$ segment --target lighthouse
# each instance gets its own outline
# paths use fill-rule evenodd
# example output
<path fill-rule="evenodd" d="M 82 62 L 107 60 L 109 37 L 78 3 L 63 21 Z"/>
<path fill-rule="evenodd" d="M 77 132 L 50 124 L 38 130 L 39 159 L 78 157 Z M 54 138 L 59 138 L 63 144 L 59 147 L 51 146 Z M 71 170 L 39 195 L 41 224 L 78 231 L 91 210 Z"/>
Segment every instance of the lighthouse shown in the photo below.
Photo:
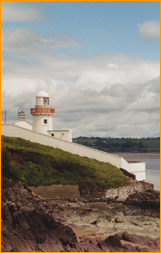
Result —
<path fill-rule="evenodd" d="M 46 92 L 42 89 L 36 96 L 36 103 L 35 108 L 32 108 L 31 107 L 30 112 L 33 117 L 33 131 L 40 133 L 49 135 L 50 130 L 52 130 L 52 118 L 55 112 L 55 110 L 54 108 L 50 108 L 50 97 L 47 92 Z"/>

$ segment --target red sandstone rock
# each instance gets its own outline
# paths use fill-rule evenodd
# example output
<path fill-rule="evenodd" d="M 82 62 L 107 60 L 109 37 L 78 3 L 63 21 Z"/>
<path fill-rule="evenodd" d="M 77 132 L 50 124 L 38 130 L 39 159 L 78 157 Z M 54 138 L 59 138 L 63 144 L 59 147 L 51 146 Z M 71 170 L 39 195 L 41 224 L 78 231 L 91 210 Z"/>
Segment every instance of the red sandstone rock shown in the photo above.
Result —
<path fill-rule="evenodd" d="M 7 251 L 14 251 L 14 247 L 23 252 L 58 252 L 62 251 L 77 252 L 82 252 L 86 251 L 93 252 L 103 252 L 107 251 L 116 252 L 159 252 L 159 238 L 155 239 L 145 236 L 139 236 L 134 234 L 120 233 L 110 236 L 104 240 L 96 237 L 91 239 L 86 236 L 81 236 L 78 242 L 75 234 L 72 229 L 60 215 L 61 212 L 65 211 L 64 207 L 56 203 L 49 203 L 40 199 L 23 187 L 13 186 L 9 187 L 5 186 L 2 190 L 2 248 Z M 149 213 L 150 216 L 153 209 Z M 93 235 L 97 236 L 94 232 Z M 122 242 L 124 239 L 124 245 Z"/>

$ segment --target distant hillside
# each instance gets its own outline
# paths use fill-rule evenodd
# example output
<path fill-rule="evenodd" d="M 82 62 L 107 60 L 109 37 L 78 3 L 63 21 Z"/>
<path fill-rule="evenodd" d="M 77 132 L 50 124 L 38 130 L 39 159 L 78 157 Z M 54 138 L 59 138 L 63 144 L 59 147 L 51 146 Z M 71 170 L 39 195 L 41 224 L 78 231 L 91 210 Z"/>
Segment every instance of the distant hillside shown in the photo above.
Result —
<path fill-rule="evenodd" d="M 141 139 L 133 138 L 110 138 L 90 137 L 78 137 L 73 139 L 73 142 L 97 149 L 108 152 L 155 152 L 160 152 L 160 137 L 154 138 L 139 138 Z"/>
<path fill-rule="evenodd" d="M 87 190 L 90 191 L 124 185 L 127 183 L 127 180 L 123 173 L 117 168 L 109 163 L 105 163 L 94 160 L 87 158 L 78 156 L 61 150 L 31 142 L 20 138 L 15 138 L 2 136 L 2 147 L 1 152 L 2 156 L 1 163 L 2 177 L 6 178 L 11 179 L 15 182 L 20 182 L 27 186 L 36 186 L 41 185 L 62 184 L 64 185 L 69 184 L 79 184 L 80 193 Z"/>

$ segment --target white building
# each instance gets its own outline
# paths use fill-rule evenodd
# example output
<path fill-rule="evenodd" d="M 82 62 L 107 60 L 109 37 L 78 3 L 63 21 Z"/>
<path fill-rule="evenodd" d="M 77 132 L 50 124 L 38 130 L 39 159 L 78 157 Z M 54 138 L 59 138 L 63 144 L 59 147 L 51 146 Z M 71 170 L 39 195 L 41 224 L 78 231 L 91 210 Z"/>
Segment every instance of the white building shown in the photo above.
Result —
<path fill-rule="evenodd" d="M 30 111 L 30 112 L 33 117 L 33 131 L 44 134 L 48 134 L 48 130 L 52 130 L 52 118 L 55 113 L 55 109 L 54 108 L 50 108 L 50 98 L 48 94 L 48 93 L 43 90 L 41 90 L 36 96 L 36 101 L 35 108 L 31 108 Z"/>
<path fill-rule="evenodd" d="M 19 113 L 18 111 L 18 115 L 17 120 L 14 124 L 14 125 L 24 128 L 31 130 L 33 129 L 31 128 L 33 128 L 31 124 L 26 121 L 26 116 L 24 111 L 20 111 Z"/>
<path fill-rule="evenodd" d="M 67 141 L 72 142 L 72 131 L 70 130 L 53 130 L 52 127 L 52 118 L 55 113 L 55 109 L 54 108 L 50 108 L 50 97 L 47 92 L 46 93 L 43 89 L 36 95 L 36 99 L 35 108 L 30 108 L 30 112 L 33 117 L 33 125 L 29 124 L 26 120 L 25 117 L 25 113 L 22 111 L 18 113 L 18 119 L 14 124 L 14 125 L 25 128 L 29 130 L 33 130 L 35 132 L 47 135 Z"/>
<path fill-rule="evenodd" d="M 50 108 L 50 98 L 48 94 L 43 90 L 37 94 L 35 108 L 31 108 L 30 111 L 33 117 L 33 126 L 25 120 L 25 113 L 21 111 L 18 114 L 18 119 L 15 123 L 10 125 L 8 124 L 1 125 L 1 135 L 13 137 L 18 137 L 45 145 L 51 146 L 51 147 L 60 149 L 77 155 L 86 157 L 97 160 L 103 162 L 108 162 L 114 165 L 119 169 L 122 169 L 134 175 L 137 181 L 142 181 L 146 180 L 145 162 L 127 162 L 123 157 L 94 149 L 83 146 L 72 142 L 72 132 L 69 130 L 52 130 L 52 118 L 55 112 L 55 108 Z"/>

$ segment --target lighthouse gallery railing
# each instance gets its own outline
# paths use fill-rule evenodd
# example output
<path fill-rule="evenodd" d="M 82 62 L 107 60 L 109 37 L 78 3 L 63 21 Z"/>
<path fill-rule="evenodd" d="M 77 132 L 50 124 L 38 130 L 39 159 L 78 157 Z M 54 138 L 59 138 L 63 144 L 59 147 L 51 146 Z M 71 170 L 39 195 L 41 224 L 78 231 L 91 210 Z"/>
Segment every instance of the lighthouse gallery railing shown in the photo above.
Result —
<path fill-rule="evenodd" d="M 30 111 L 31 114 L 39 113 L 41 114 L 44 113 L 42 114 L 46 113 L 53 114 L 55 113 L 55 109 L 53 108 L 31 108 Z"/>

